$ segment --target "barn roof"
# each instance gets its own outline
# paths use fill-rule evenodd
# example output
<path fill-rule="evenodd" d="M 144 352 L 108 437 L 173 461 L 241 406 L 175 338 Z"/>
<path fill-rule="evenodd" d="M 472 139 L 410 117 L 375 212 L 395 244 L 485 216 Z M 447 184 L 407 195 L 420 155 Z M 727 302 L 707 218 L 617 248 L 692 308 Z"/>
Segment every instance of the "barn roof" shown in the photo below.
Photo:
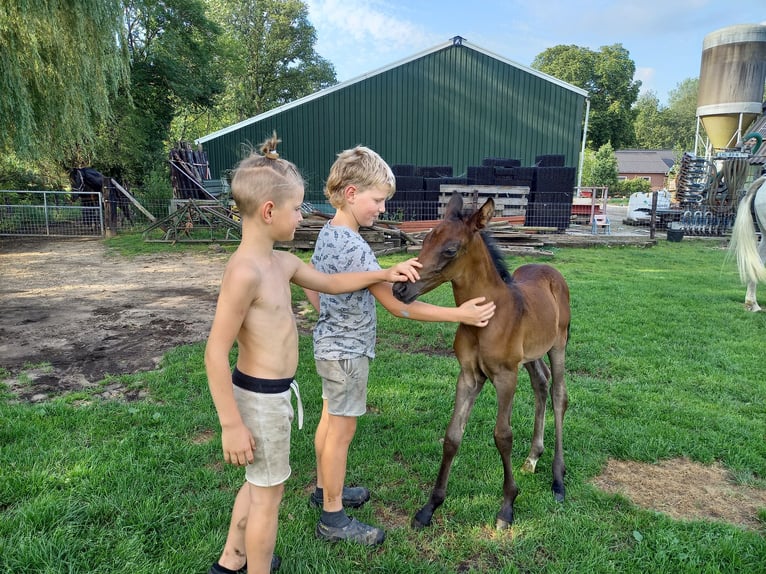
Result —
<path fill-rule="evenodd" d="M 198 138 L 194 143 L 201 144 L 288 110 L 297 107 L 375 76 L 451 46 L 458 45 L 466 47 L 530 74 L 588 98 L 589 95 L 587 91 L 549 75 L 511 60 L 480 47 L 472 44 L 460 36 L 455 36 L 448 41 L 385 66 L 343 82 L 334 85 L 232 125 Z"/>

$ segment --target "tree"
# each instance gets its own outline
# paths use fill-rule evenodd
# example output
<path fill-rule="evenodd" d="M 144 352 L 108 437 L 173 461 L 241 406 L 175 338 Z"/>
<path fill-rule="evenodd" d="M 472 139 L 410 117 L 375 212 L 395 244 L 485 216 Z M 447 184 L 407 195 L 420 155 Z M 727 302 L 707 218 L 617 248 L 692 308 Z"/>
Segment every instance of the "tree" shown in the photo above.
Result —
<path fill-rule="evenodd" d="M 593 149 L 598 149 L 608 142 L 618 148 L 630 147 L 635 144 L 635 135 L 633 129 L 633 123 L 636 113 L 632 108 L 637 99 L 641 83 L 632 79 L 635 73 L 635 64 L 620 43 L 609 46 L 603 46 L 599 52 L 573 45 L 561 45 L 545 50 L 534 59 L 532 67 L 584 89 L 590 94 L 591 110 L 588 137 L 588 144 Z"/>
<path fill-rule="evenodd" d="M 210 0 L 214 15 L 224 31 L 223 40 L 228 54 L 224 64 L 226 79 L 226 95 L 220 102 L 219 117 L 227 123 L 234 123 L 259 114 L 334 84 L 337 80 L 333 66 L 314 51 L 316 32 L 308 19 L 308 9 L 301 0 Z"/>
<path fill-rule="evenodd" d="M 668 121 L 666 108 L 662 107 L 655 93 L 651 91 L 640 96 L 634 108 L 636 112 L 635 129 L 637 147 L 641 149 L 668 149 L 675 136 L 674 132 Z"/>
<path fill-rule="evenodd" d="M 669 107 L 662 107 L 652 91 L 641 96 L 635 106 L 636 115 L 635 128 L 638 147 L 644 149 L 674 149 L 693 150 L 696 127 L 696 110 L 698 86 L 698 80 L 690 78 L 681 82 L 669 93 Z"/>
<path fill-rule="evenodd" d="M 588 185 L 603 187 L 615 187 L 618 181 L 618 166 L 616 157 L 613 147 L 609 141 L 596 151 L 591 172 L 591 177 L 592 181 Z"/>
<path fill-rule="evenodd" d="M 0 149 L 4 152 L 11 150 L 22 160 L 66 157 L 79 147 L 89 146 L 95 139 L 98 126 L 108 121 L 112 111 L 110 102 L 128 82 L 128 61 L 120 1 L 84 0 L 75 3 L 62 0 L 4 0 L 0 6 L 0 120 Z"/>
<path fill-rule="evenodd" d="M 679 83 L 674 90 L 669 92 L 668 122 L 674 133 L 671 148 L 679 147 L 689 151 L 693 151 L 695 142 L 697 101 L 699 88 L 699 78 L 687 78 Z"/>
<path fill-rule="evenodd" d="M 202 108 L 211 107 L 223 87 L 219 72 L 220 62 L 217 39 L 221 29 L 208 17 L 206 4 L 201 0 L 166 0 L 160 3 L 149 0 L 124 0 L 124 22 L 130 58 L 131 78 L 129 90 L 123 91 L 115 105 L 117 112 L 114 121 L 101 125 L 99 145 L 92 151 L 96 162 L 104 171 L 140 184 L 153 169 L 165 166 L 172 122 L 179 109 L 197 106 Z"/>

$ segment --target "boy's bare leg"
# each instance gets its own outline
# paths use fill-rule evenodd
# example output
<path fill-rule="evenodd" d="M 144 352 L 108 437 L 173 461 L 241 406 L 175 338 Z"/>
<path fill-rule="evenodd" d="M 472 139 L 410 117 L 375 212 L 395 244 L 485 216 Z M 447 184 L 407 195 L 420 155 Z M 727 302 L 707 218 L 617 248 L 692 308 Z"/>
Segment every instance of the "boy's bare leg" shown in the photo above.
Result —
<path fill-rule="evenodd" d="M 268 487 L 261 487 L 249 484 L 249 511 L 245 535 L 245 540 L 247 551 L 247 558 L 248 574 L 269 574 L 277 535 L 279 507 L 284 491 L 284 484 Z"/>
<path fill-rule="evenodd" d="M 315 454 L 317 465 L 317 488 L 323 488 L 324 483 L 322 473 L 322 468 L 321 464 L 322 454 L 327 435 L 329 413 L 327 411 L 327 400 L 323 401 L 323 406 L 319 424 L 318 424 L 314 440 Z"/>
<path fill-rule="evenodd" d="M 218 562 L 221 566 L 235 571 L 241 569 L 246 563 L 245 531 L 250 507 L 250 500 L 249 487 L 246 481 L 237 493 L 233 508 L 231 521 L 225 545 L 221 556 Z"/>
<path fill-rule="evenodd" d="M 340 416 L 333 415 L 328 413 L 326 419 L 325 439 L 317 453 L 318 463 L 318 482 L 320 478 L 324 492 L 323 509 L 329 512 L 335 512 L 342 509 L 342 492 L 346 474 L 348 450 L 355 433 L 357 421 L 356 417 Z M 323 410 L 323 421 L 325 420 Z"/>

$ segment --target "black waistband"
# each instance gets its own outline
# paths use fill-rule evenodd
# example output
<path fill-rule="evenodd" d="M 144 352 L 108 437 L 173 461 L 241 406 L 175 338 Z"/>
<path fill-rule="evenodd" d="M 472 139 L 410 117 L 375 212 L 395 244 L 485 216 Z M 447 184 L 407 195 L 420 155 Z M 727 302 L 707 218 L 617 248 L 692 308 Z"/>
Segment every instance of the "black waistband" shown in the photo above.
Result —
<path fill-rule="evenodd" d="M 232 374 L 232 381 L 234 385 L 246 390 L 254 392 L 271 394 L 284 392 L 290 389 L 290 385 L 294 380 L 293 378 L 275 379 L 266 379 L 249 376 L 241 372 L 235 367 Z"/>

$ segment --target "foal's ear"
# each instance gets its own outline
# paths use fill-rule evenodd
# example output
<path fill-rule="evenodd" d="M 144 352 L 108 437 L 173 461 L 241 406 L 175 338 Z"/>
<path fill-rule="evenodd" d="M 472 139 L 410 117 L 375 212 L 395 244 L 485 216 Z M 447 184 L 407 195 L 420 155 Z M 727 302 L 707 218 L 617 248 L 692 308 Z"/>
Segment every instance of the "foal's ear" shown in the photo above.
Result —
<path fill-rule="evenodd" d="M 494 205 L 494 201 L 492 198 L 488 198 L 484 204 L 471 216 L 471 223 L 478 229 L 483 229 L 488 225 L 494 215 L 495 208 Z"/>
<path fill-rule="evenodd" d="M 462 196 L 459 192 L 455 191 L 452 195 L 447 205 L 445 212 L 445 219 L 455 218 L 459 218 L 462 212 L 463 201 Z"/>

